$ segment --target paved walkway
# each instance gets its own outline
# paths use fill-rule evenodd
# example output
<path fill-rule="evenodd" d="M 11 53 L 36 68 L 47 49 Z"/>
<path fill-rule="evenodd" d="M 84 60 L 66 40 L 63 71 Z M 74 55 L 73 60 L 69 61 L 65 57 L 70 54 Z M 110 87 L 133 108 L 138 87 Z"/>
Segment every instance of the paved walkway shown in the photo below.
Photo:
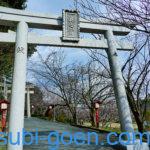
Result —
<path fill-rule="evenodd" d="M 31 118 L 29 119 L 25 119 L 25 128 L 26 130 L 34 133 L 35 135 L 35 130 L 38 129 L 39 139 L 38 145 L 36 144 L 35 143 L 29 146 L 24 146 L 24 150 L 61 150 L 123 150 L 123 148 L 121 147 L 111 147 L 107 145 L 103 146 L 100 145 L 98 146 L 95 145 L 95 140 L 94 135 L 91 139 L 91 144 L 89 145 L 86 144 L 78 146 L 75 144 L 67 145 L 67 146 L 62 144 L 60 141 L 59 146 L 57 149 L 55 145 L 50 145 L 48 142 L 48 136 L 50 132 L 56 131 L 58 132 L 60 136 L 59 138 L 61 138 L 62 133 L 64 132 L 68 132 L 71 134 L 73 134 L 77 132 L 81 132 L 85 133 L 86 136 L 88 132 L 92 132 L 92 130 L 88 129 L 74 127 L 70 125 L 68 125 L 61 123 L 56 123 L 40 119 L 36 118 Z M 106 135 L 108 134 L 97 133 L 99 137 L 99 140 L 104 142 L 105 144 L 106 140 Z M 63 138 L 65 143 L 68 143 L 70 140 L 69 135 L 67 135 Z M 56 141 L 56 137 L 54 135 L 52 138 L 52 141 Z M 0 150 L 5 150 L 7 149 L 5 148 L 1 148 L 0 146 Z M 27 141 L 31 138 L 27 137 L 26 139 Z M 85 140 L 85 143 L 87 143 L 87 140 Z M 83 141 L 78 141 L 81 142 Z"/>

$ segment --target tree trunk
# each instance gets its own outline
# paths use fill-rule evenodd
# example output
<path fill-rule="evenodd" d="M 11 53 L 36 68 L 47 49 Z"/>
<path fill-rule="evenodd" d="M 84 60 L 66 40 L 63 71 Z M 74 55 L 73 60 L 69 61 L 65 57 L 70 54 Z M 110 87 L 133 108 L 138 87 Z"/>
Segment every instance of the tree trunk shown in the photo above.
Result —
<path fill-rule="evenodd" d="M 76 113 L 74 113 L 72 114 L 73 120 L 73 124 L 77 125 L 77 118 Z"/>
<path fill-rule="evenodd" d="M 138 127 L 138 131 L 142 133 L 144 130 L 143 120 L 142 122 L 140 119 L 138 113 L 135 113 L 134 116 Z"/>
<path fill-rule="evenodd" d="M 145 131 L 144 130 L 144 127 L 143 122 L 140 117 L 140 115 L 137 109 L 135 108 L 137 107 L 135 103 L 134 104 L 135 100 L 133 98 L 132 93 L 129 88 L 126 87 L 127 96 L 129 104 L 130 107 L 133 114 L 138 127 L 138 131 L 141 132 Z M 141 109 L 143 108 L 138 108 Z"/>

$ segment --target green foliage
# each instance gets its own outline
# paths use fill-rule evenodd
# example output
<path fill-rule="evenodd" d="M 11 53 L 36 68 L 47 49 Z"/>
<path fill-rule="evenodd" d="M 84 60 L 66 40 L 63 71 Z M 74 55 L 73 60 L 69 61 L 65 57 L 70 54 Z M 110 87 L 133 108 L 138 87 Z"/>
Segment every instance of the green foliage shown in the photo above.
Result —
<path fill-rule="evenodd" d="M 0 75 L 2 75 L 9 76 L 12 72 L 13 57 L 14 51 L 14 45 L 9 45 L 5 44 L 7 45 L 0 45 Z"/>
<path fill-rule="evenodd" d="M 150 110 L 146 112 L 146 121 L 150 121 Z"/>
<path fill-rule="evenodd" d="M 0 92 L 0 100 L 3 99 L 4 99 L 4 97 L 2 92 Z"/>
<path fill-rule="evenodd" d="M 72 121 L 63 113 L 62 113 L 56 117 L 56 120 L 59 122 L 68 123 L 72 123 Z"/>
<path fill-rule="evenodd" d="M 26 8 L 26 4 L 27 0 L 0 0 L 0 6 L 8 7 L 12 8 L 21 9 L 25 9 Z"/>

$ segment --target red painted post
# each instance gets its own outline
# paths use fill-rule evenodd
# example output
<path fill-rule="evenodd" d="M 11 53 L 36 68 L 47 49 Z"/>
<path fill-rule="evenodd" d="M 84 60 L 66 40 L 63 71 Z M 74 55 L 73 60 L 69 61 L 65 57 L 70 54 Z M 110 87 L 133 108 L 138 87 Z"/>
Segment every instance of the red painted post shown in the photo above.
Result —
<path fill-rule="evenodd" d="M 7 114 L 8 106 L 9 102 L 6 100 L 0 100 L 0 110 L 2 114 L 1 123 L 2 132 L 5 132 L 6 128 L 7 118 Z"/>
<path fill-rule="evenodd" d="M 99 128 L 99 110 L 100 106 L 99 102 L 95 102 L 95 115 L 96 127 Z"/>
<path fill-rule="evenodd" d="M 96 113 L 96 127 L 99 128 L 99 108 L 97 108 L 96 111 L 95 115 Z"/>
<path fill-rule="evenodd" d="M 2 132 L 5 132 L 6 128 L 7 115 L 7 110 L 3 110 L 2 113 L 2 122 L 1 120 L 2 126 Z"/>

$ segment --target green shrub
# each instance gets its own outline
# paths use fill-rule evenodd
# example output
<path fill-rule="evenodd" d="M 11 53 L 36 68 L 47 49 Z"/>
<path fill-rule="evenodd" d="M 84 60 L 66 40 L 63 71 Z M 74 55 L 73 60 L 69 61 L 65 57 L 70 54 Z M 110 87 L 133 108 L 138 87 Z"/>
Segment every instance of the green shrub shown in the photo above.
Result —
<path fill-rule="evenodd" d="M 59 122 L 67 123 L 71 123 L 72 121 L 63 113 L 60 114 L 60 115 L 56 117 L 56 120 Z"/>

